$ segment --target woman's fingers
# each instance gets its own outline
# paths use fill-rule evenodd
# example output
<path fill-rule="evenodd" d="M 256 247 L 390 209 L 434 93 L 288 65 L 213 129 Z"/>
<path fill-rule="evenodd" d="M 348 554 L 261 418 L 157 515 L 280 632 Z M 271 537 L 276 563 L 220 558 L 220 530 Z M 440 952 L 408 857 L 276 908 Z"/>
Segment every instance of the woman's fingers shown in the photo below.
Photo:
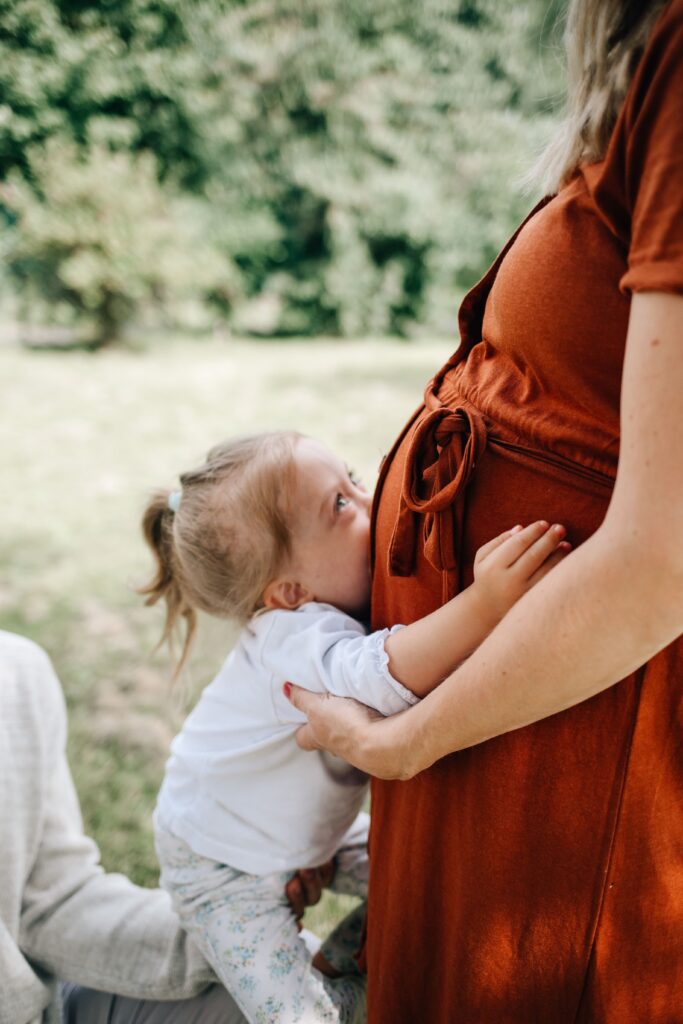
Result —
<path fill-rule="evenodd" d="M 310 718 L 309 723 L 298 730 L 296 738 L 299 745 L 305 749 L 325 749 L 345 759 L 360 770 L 384 779 L 406 779 L 412 777 L 418 769 L 414 765 L 414 740 L 411 734 L 406 740 L 400 720 L 408 711 L 385 718 L 380 713 L 353 699 L 311 693 L 290 683 L 285 683 L 284 692 L 295 706 Z"/>
<path fill-rule="evenodd" d="M 298 746 L 305 750 L 313 750 L 322 749 L 322 745 L 317 739 L 313 729 L 308 722 L 299 728 L 295 734 L 295 738 Z"/>
<path fill-rule="evenodd" d="M 290 682 L 286 682 L 283 688 L 285 695 L 296 708 L 309 718 L 315 711 L 316 705 L 326 700 L 326 695 L 313 693 Z M 296 734 L 296 742 L 302 749 L 309 750 L 321 749 L 322 745 L 318 740 L 310 724 L 310 722 L 300 727 Z"/>
<path fill-rule="evenodd" d="M 309 718 L 309 722 L 297 731 L 296 738 L 298 745 L 306 750 L 324 749 L 348 760 L 352 764 L 363 769 L 357 758 L 361 741 L 366 736 L 368 726 L 384 719 L 380 713 L 353 699 L 313 693 L 290 683 L 285 683 L 284 692 L 293 704 Z"/>

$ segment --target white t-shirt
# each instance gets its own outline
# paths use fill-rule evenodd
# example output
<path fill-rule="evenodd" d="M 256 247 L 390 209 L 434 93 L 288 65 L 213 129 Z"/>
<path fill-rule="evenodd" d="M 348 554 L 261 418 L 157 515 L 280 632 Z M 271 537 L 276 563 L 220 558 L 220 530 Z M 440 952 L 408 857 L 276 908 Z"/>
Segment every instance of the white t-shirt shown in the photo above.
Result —
<path fill-rule="evenodd" d="M 196 853 L 254 874 L 267 874 L 322 863 L 332 856 L 360 810 L 366 787 L 366 778 L 344 762 L 323 753 L 303 751 L 296 745 L 295 731 L 306 720 L 283 695 L 283 683 L 289 680 L 313 691 L 353 697 L 389 716 L 414 704 L 419 699 L 390 675 L 384 645 L 389 629 L 366 635 L 361 624 L 332 606 L 310 602 L 295 611 L 271 610 L 255 616 L 241 632 L 236 646 L 214 680 L 206 688 L 173 743 L 155 814 L 159 826 L 183 839 Z"/>

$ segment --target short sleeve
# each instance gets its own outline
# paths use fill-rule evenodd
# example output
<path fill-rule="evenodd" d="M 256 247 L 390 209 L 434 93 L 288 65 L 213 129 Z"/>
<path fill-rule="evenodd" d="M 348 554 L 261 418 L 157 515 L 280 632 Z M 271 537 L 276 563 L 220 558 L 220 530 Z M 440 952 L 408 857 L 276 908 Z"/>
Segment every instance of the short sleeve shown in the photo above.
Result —
<path fill-rule="evenodd" d="M 674 0 L 669 9 L 659 18 L 636 75 L 636 82 L 625 111 L 627 196 L 631 210 L 631 239 L 628 258 L 629 268 L 619 284 L 623 292 L 661 291 L 683 293 L 683 2 Z"/>
<path fill-rule="evenodd" d="M 673 0 L 656 24 L 643 56 L 638 66 L 615 134 L 622 132 L 624 137 L 616 140 L 616 151 L 621 150 L 625 206 L 630 225 L 628 236 L 628 270 L 619 281 L 622 292 L 659 291 L 683 293 L 683 0 Z"/>

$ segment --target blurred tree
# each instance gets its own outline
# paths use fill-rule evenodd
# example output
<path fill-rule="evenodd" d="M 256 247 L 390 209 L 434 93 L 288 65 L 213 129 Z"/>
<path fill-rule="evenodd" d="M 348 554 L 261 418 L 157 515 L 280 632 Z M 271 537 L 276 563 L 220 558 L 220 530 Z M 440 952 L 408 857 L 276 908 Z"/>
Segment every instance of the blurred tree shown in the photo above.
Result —
<path fill-rule="evenodd" d="M 267 329 L 280 333 L 408 334 L 417 329 L 453 330 L 456 297 L 478 278 L 530 203 L 517 183 L 552 127 L 561 74 L 553 43 L 559 3 L 507 0 L 376 0 L 371 5 L 362 0 L 279 0 L 245 3 L 194 3 L 185 9 L 187 29 L 215 85 L 212 141 L 222 171 L 211 180 L 209 195 L 216 208 L 226 211 L 217 226 L 224 245 L 241 267 L 258 313 L 266 297 L 271 316 Z M 241 319 L 249 325 L 249 306 Z"/>
<path fill-rule="evenodd" d="M 202 204 L 205 233 L 194 244 L 223 251 L 230 273 L 204 290 L 204 297 L 239 330 L 287 334 L 401 334 L 453 331 L 457 297 L 480 275 L 530 203 L 516 183 L 552 127 L 562 79 L 554 32 L 561 0 L 343 0 L 43 0 L 0 0 L 0 178 L 19 172 L 35 189 L 33 153 L 55 135 L 88 152 L 152 153 L 161 188 L 174 195 L 180 189 Z"/>
<path fill-rule="evenodd" d="M 100 142 L 110 126 L 112 147 L 154 152 L 161 178 L 170 176 L 194 192 L 206 182 L 208 175 L 201 134 L 203 121 L 195 108 L 201 104 L 203 74 L 188 42 L 178 8 L 180 4 L 166 0 L 0 0 L 0 179 L 17 167 L 28 174 L 28 151 L 56 133 L 86 148 L 94 130 Z"/>
<path fill-rule="evenodd" d="M 65 305 L 94 325 L 93 343 L 99 347 L 116 340 L 142 303 L 163 303 L 171 298 L 228 285 L 231 270 L 226 258 L 206 246 L 198 235 L 200 221 L 186 199 L 175 201 L 160 187 L 152 154 L 133 156 L 95 146 L 85 153 L 56 138 L 27 157 L 33 188 L 17 174 L 2 189 L 3 201 L 16 217 L 19 229 L 7 255 L 8 269 L 21 284 L 24 296 L 55 307 Z"/>

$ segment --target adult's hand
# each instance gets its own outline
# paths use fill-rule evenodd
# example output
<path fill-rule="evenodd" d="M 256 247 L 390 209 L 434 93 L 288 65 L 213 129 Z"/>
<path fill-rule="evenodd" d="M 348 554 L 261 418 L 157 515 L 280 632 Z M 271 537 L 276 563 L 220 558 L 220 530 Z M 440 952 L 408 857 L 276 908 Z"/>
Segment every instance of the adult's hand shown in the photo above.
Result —
<path fill-rule="evenodd" d="M 410 710 L 386 718 L 376 711 L 353 699 L 336 697 L 329 694 L 317 694 L 292 684 L 286 684 L 285 693 L 295 707 L 308 717 L 308 723 L 298 730 L 296 737 L 298 745 L 306 750 L 325 749 L 342 758 L 368 774 L 384 779 L 407 779 L 414 774 L 409 755 L 408 732 L 405 725 Z"/>

